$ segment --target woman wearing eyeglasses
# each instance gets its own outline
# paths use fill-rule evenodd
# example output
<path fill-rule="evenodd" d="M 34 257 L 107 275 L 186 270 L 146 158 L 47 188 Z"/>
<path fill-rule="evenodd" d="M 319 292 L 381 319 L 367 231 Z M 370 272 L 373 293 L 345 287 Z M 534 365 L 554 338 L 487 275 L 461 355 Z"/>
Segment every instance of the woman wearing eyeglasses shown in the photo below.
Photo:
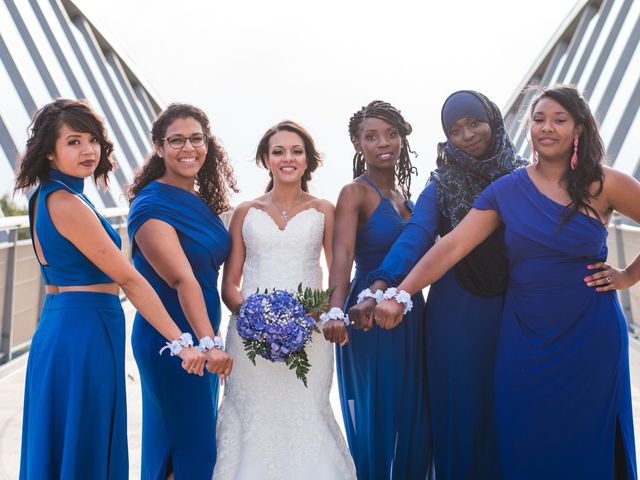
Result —
<path fill-rule="evenodd" d="M 218 215 L 229 209 L 229 190 L 237 191 L 234 176 L 226 154 L 211 134 L 209 121 L 204 112 L 194 106 L 183 104 L 171 104 L 154 122 L 151 134 L 155 150 L 138 173 L 129 191 L 131 206 L 128 226 L 134 265 L 156 290 L 166 308 L 183 331 L 191 333 L 207 358 L 207 374 L 203 377 L 183 374 L 166 355 L 158 355 L 158 334 L 140 314 L 136 314 L 132 335 L 133 352 L 140 371 L 143 402 L 142 479 L 163 479 L 173 475 L 177 480 L 211 478 L 216 459 L 215 428 L 217 410 L 219 378 L 224 378 L 231 373 L 232 359 L 224 350 L 218 330 L 221 316 L 220 298 L 217 288 L 218 270 L 229 254 L 231 244 L 229 235 Z"/>

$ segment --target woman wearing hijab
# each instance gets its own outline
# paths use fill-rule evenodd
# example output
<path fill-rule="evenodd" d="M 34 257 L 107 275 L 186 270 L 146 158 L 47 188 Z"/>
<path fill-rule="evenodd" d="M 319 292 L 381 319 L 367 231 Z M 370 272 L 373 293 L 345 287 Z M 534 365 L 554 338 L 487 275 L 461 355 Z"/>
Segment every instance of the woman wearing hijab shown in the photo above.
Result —
<path fill-rule="evenodd" d="M 478 197 L 465 219 L 423 256 L 397 288 L 403 298 L 430 285 L 500 225 L 505 225 L 504 239 L 509 261 L 509 280 L 498 341 L 495 372 L 496 410 L 500 467 L 500 480 L 637 479 L 629 366 L 629 343 L 625 319 L 615 290 L 629 288 L 640 281 L 640 255 L 622 270 L 607 265 L 607 226 L 615 210 L 634 221 L 640 222 L 640 183 L 635 178 L 602 164 L 606 152 L 588 103 L 573 85 L 539 86 L 527 114 L 533 163 L 493 182 Z M 376 323 L 383 328 L 392 328 L 404 319 L 402 305 L 384 300 L 375 307 Z"/>
<path fill-rule="evenodd" d="M 497 340 L 507 280 L 507 262 L 503 246 L 503 230 L 498 230 L 434 284 L 430 289 L 425 310 L 428 388 L 432 425 L 435 471 L 438 479 L 496 479 L 498 474 L 498 461 L 494 406 L 494 368 Z M 464 218 L 478 196 L 492 181 L 527 163 L 518 156 L 505 128 L 503 119 L 497 106 L 481 93 L 470 91 L 458 91 L 449 96 L 443 105 L 441 119 L 447 141 L 438 145 L 437 167 L 419 198 L 410 221 L 379 267 L 369 274 L 371 292 L 398 285 L 439 236 L 443 236 L 454 228 Z M 372 323 L 376 299 L 368 298 L 348 311 L 350 319 L 360 326 L 369 327 Z"/>

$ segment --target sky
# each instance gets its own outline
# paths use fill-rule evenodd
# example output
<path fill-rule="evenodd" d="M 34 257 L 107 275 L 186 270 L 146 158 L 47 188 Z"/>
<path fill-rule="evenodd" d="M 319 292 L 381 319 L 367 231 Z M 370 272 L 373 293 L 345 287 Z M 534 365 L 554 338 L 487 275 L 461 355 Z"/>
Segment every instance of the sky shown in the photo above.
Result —
<path fill-rule="evenodd" d="M 440 107 L 449 94 L 458 89 L 475 89 L 485 94 L 503 109 L 530 69 L 576 5 L 576 0 L 538 0 L 531 2 L 508 0 L 409 1 L 353 0 L 308 2 L 297 0 L 250 1 L 162 0 L 73 0 L 126 59 L 164 105 L 176 101 L 196 104 L 209 115 L 213 133 L 229 153 L 241 190 L 232 203 L 256 197 L 264 191 L 268 176 L 253 160 L 258 140 L 269 127 L 284 119 L 296 120 L 309 129 L 324 157 L 324 165 L 315 173 L 310 192 L 335 202 L 340 188 L 351 180 L 353 148 L 347 134 L 349 116 L 374 99 L 386 100 L 401 110 L 414 129 L 408 141 L 419 156 L 413 160 L 419 172 L 411 187 L 417 197 L 435 164 L 436 144 L 444 138 L 440 124 Z"/>

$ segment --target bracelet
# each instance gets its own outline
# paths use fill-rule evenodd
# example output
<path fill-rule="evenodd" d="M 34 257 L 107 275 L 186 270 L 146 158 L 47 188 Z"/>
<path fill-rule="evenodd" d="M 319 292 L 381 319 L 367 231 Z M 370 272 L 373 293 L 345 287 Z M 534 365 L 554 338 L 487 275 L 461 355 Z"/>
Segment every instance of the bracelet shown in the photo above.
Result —
<path fill-rule="evenodd" d="M 197 347 L 203 354 L 208 350 L 215 348 L 225 351 L 224 344 L 223 340 L 221 336 L 214 336 L 213 341 L 210 336 L 205 336 L 200 339 L 199 344 Z"/>
<path fill-rule="evenodd" d="M 341 308 L 337 307 L 332 307 L 328 312 L 320 315 L 320 320 L 323 327 L 325 326 L 328 321 L 333 320 L 341 320 L 345 326 L 349 326 L 350 322 L 348 316 L 343 312 Z"/>
<path fill-rule="evenodd" d="M 397 303 L 404 305 L 404 310 L 403 314 L 407 313 L 412 310 L 413 304 L 410 294 L 403 290 L 398 290 L 394 286 L 386 290 L 382 296 L 383 300 L 388 300 L 395 299 Z"/>
<path fill-rule="evenodd" d="M 166 342 L 166 345 L 161 349 L 160 349 L 159 353 L 161 356 L 165 349 L 169 349 L 171 356 L 176 356 L 185 348 L 193 347 L 194 343 L 192 337 L 190 333 L 182 333 L 179 338 L 171 342 Z"/>
<path fill-rule="evenodd" d="M 362 290 L 358 295 L 356 303 L 360 303 L 366 299 L 367 298 L 373 298 L 377 301 L 375 302 L 379 304 L 382 299 L 383 295 L 383 291 L 382 290 L 378 290 L 374 294 L 369 288 L 365 288 L 367 289 Z"/>

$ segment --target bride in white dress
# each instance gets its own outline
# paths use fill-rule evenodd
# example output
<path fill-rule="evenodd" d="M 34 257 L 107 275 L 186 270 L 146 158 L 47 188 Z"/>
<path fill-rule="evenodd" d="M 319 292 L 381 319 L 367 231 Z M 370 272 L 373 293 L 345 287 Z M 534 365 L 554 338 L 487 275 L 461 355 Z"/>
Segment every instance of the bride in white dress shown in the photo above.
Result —
<path fill-rule="evenodd" d="M 223 400 L 218 414 L 217 433 L 217 459 L 213 479 L 355 479 L 354 465 L 329 403 L 334 364 L 333 346 L 316 332 L 306 350 L 311 364 L 307 388 L 284 363 L 274 363 L 257 356 L 255 367 L 248 358 L 236 329 L 236 318 L 232 317 L 229 324 L 226 344 L 227 352 L 234 357 L 234 372 L 226 381 Z M 313 288 L 322 288 L 322 273 L 319 262 L 322 249 L 330 263 L 334 208 L 332 204 L 307 194 L 307 183 L 319 162 L 319 157 L 309 133 L 294 122 L 282 122 L 266 132 L 258 147 L 256 159 L 268 169 L 272 178 L 266 194 L 254 200 L 240 204 L 235 210 L 231 222 L 232 252 L 225 265 L 222 284 L 222 299 L 230 310 L 259 289 L 296 289 L 299 284 Z"/>

